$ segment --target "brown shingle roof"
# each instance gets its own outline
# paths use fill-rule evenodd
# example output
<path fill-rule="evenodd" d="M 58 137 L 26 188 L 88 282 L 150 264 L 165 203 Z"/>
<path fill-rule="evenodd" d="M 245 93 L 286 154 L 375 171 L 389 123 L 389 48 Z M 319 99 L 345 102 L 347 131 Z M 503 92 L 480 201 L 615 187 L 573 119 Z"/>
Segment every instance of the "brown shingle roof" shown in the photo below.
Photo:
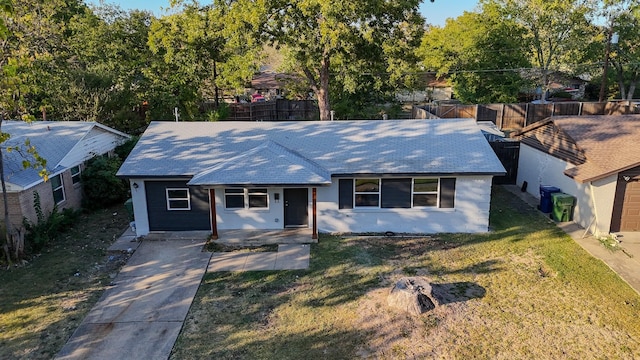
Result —
<path fill-rule="evenodd" d="M 630 168 L 640 165 L 640 115 L 619 115 L 617 116 L 565 116 L 553 117 L 549 119 L 555 126 L 573 141 L 585 156 L 587 161 L 565 171 L 566 175 L 582 183 L 597 180 Z M 521 133 L 525 134 L 528 128 L 524 128 Z"/>

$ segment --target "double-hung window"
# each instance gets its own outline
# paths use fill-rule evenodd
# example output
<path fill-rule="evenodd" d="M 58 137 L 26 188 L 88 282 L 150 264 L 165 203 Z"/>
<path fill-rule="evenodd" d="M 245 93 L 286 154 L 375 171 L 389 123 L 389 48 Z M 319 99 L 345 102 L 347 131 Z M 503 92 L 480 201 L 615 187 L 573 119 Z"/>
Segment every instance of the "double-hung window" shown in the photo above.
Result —
<path fill-rule="evenodd" d="M 51 178 L 51 183 L 53 195 L 54 200 L 55 204 L 59 204 L 63 202 L 65 199 L 64 185 L 63 183 L 62 174 L 59 174 Z"/>
<path fill-rule="evenodd" d="M 267 189 L 263 188 L 255 188 L 251 189 L 248 189 L 248 208 L 268 208 L 268 196 Z"/>
<path fill-rule="evenodd" d="M 190 196 L 188 188 L 167 188 L 166 190 L 167 210 L 190 210 Z"/>
<path fill-rule="evenodd" d="M 413 207 L 438 207 L 438 202 L 439 178 L 414 178 L 413 181 L 412 193 Z"/>
<path fill-rule="evenodd" d="M 251 188 L 247 189 L 243 188 L 229 188 L 225 190 L 225 209 L 236 209 L 249 208 L 253 209 L 268 208 L 268 190 L 265 188 Z"/>
<path fill-rule="evenodd" d="M 359 179 L 355 179 L 355 207 L 379 207 L 380 201 L 380 179 L 370 178 L 363 178 Z"/>
<path fill-rule="evenodd" d="M 225 189 L 225 206 L 227 209 L 244 208 L 244 189 Z"/>

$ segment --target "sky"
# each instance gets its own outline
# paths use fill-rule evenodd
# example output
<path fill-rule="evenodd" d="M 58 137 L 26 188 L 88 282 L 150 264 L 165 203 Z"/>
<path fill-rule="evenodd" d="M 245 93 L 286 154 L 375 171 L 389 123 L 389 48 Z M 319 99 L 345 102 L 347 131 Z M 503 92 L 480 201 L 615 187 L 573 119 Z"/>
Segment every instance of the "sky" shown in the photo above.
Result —
<path fill-rule="evenodd" d="M 469 11 L 474 10 L 478 3 L 478 0 L 436 0 L 432 3 L 428 0 L 424 0 L 420 7 L 420 11 L 430 24 L 440 26 L 444 26 L 446 18 L 455 18 L 462 14 L 464 10 Z M 148 10 L 159 16 L 163 14 L 162 8 L 169 8 L 169 0 L 105 0 L 106 3 L 113 3 L 118 5 L 125 10 L 132 9 L 139 9 Z M 89 4 L 97 4 L 100 0 L 85 0 Z M 203 3 L 207 2 L 204 0 Z"/>

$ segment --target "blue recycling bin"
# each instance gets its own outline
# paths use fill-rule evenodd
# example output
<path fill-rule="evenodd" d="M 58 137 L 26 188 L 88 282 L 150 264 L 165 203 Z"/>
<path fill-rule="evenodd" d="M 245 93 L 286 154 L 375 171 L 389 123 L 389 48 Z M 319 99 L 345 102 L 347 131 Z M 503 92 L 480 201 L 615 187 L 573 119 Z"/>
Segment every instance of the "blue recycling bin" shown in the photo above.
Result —
<path fill-rule="evenodd" d="M 553 209 L 553 203 L 551 194 L 561 192 L 559 188 L 552 186 L 544 185 L 540 185 L 540 201 L 539 210 L 544 213 L 551 213 Z"/>

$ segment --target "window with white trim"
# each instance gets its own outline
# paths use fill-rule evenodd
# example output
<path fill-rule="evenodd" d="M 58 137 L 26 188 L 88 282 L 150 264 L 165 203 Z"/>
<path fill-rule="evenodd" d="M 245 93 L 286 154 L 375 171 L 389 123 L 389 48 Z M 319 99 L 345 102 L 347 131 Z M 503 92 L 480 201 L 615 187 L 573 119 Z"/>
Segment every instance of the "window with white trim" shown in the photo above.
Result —
<path fill-rule="evenodd" d="M 190 210 L 190 194 L 188 188 L 166 188 L 166 192 L 167 210 Z"/>
<path fill-rule="evenodd" d="M 439 178 L 413 178 L 412 195 L 412 207 L 438 207 Z"/>
<path fill-rule="evenodd" d="M 350 178 L 340 179 L 338 185 L 338 209 L 368 208 L 437 208 L 450 209 L 455 207 L 456 189 L 456 178 L 452 177 L 432 178 L 422 177 L 412 178 L 390 177 L 386 178 Z"/>
<path fill-rule="evenodd" d="M 230 209 L 240 208 L 244 208 L 244 189 L 225 189 L 225 208 Z"/>
<path fill-rule="evenodd" d="M 355 179 L 354 185 L 355 187 L 354 196 L 355 194 L 355 203 L 354 201 L 356 207 L 379 207 L 380 201 L 380 179 L 372 178 L 362 178 L 360 179 Z"/>
<path fill-rule="evenodd" d="M 268 193 L 266 188 L 252 188 L 248 190 L 248 208 L 268 208 Z"/>
<path fill-rule="evenodd" d="M 234 209 L 251 208 L 253 209 L 268 208 L 268 190 L 265 188 L 229 188 L 225 190 L 225 209 Z"/>
<path fill-rule="evenodd" d="M 59 174 L 51 178 L 51 183 L 53 195 L 54 200 L 55 204 L 59 204 L 63 202 L 65 199 L 64 185 L 63 183 L 62 174 Z"/>
<path fill-rule="evenodd" d="M 73 184 L 77 184 L 81 182 L 81 170 L 80 165 L 79 165 L 71 168 L 70 170 L 72 181 Z"/>

